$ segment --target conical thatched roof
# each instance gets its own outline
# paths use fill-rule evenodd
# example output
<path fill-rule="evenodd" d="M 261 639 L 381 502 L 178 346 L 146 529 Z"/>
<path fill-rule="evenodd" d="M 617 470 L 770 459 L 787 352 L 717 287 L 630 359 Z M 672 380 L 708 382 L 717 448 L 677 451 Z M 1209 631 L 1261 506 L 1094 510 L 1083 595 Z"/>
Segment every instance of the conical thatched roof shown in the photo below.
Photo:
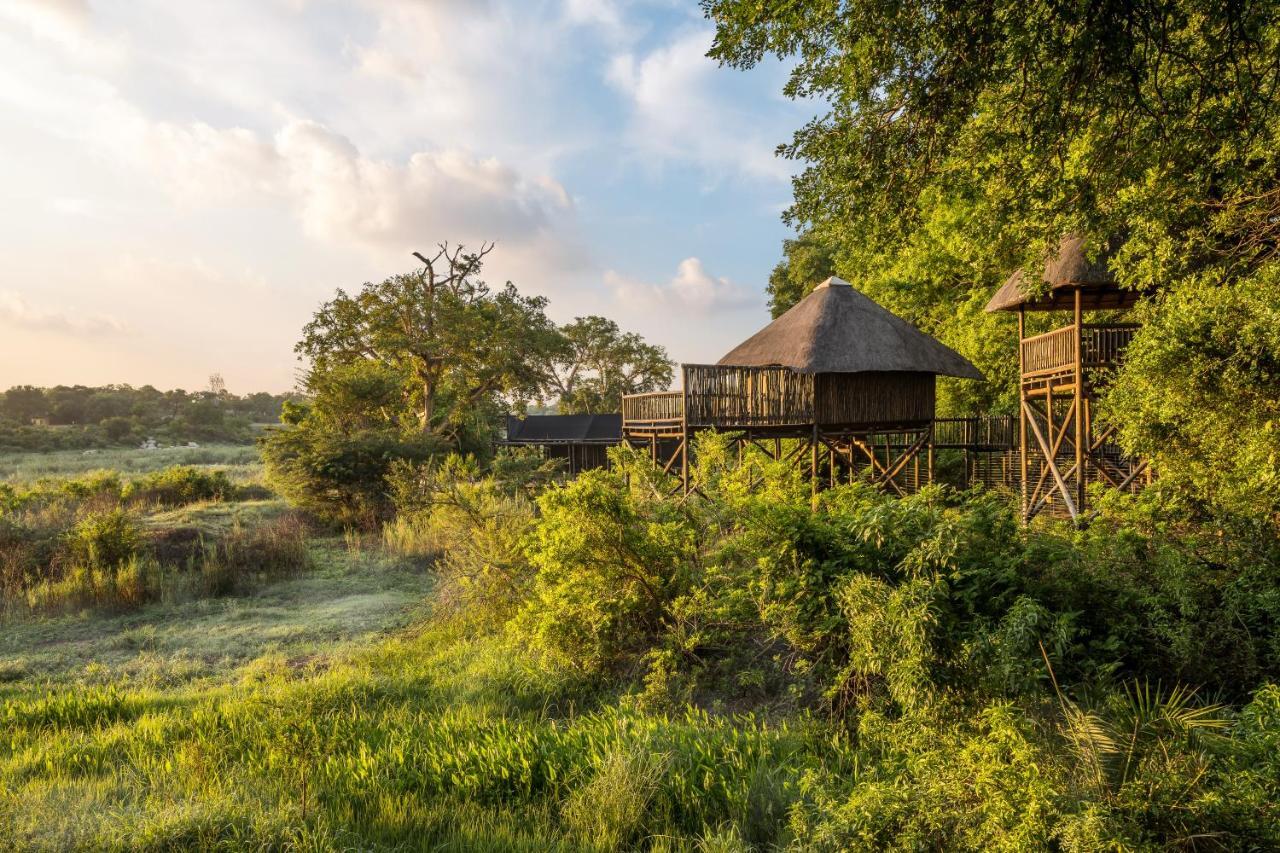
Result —
<path fill-rule="evenodd" d="M 1082 307 L 1088 310 L 1127 308 L 1135 303 L 1140 294 L 1119 287 L 1110 273 L 1105 253 L 1094 262 L 1089 261 L 1083 239 L 1075 235 L 1062 238 L 1057 253 L 1046 258 L 1043 280 L 1049 291 L 1032 300 L 1026 293 L 1035 289 L 1035 283 L 1027 282 L 1022 269 L 1013 272 L 985 307 L 986 311 L 1014 310 L 1020 307 L 1033 311 L 1070 310 L 1074 307 L 1074 291 L 1080 288 L 1082 295 Z"/>
<path fill-rule="evenodd" d="M 833 276 L 778 318 L 720 359 L 719 364 L 738 366 L 784 366 L 801 373 L 922 372 L 982 380 L 982 374 L 962 356 L 880 306 L 841 279 Z"/>

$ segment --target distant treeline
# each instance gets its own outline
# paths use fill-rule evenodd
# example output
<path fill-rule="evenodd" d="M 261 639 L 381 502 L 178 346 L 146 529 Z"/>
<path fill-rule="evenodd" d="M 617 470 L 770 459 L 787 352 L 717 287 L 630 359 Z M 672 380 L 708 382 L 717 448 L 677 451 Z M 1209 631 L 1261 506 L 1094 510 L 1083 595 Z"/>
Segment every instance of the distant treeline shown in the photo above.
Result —
<path fill-rule="evenodd" d="M 0 395 L 0 450 L 54 450 L 137 444 L 149 438 L 162 443 L 185 443 L 191 441 L 250 441 L 253 423 L 278 423 L 282 405 L 292 395 L 275 395 L 263 392 L 240 396 L 225 392 L 172 390 L 163 392 L 149 385 L 136 388 L 126 385 L 91 387 L 77 385 L 46 388 L 16 385 Z"/>

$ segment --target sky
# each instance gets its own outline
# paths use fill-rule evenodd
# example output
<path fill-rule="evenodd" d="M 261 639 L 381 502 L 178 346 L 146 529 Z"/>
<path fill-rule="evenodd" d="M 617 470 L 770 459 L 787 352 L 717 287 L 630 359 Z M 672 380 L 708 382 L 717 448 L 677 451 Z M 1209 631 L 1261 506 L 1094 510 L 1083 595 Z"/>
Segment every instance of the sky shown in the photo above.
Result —
<path fill-rule="evenodd" d="M 92 0 L 3 0 L 0 13 L 0 386 L 125 383 L 194 390 L 220 372 L 232 393 L 293 389 L 300 367 L 292 348 L 310 315 L 336 292 L 416 268 L 411 254 L 443 241 L 498 244 L 485 266 L 485 280 L 547 297 L 553 320 L 599 313 L 667 348 L 677 362 L 711 362 L 768 321 L 764 285 L 790 231 L 781 221 L 797 165 L 773 154 L 815 110 L 780 95 L 787 70 L 778 63 L 738 72 L 706 58 L 713 31 L 692 0 Z"/>

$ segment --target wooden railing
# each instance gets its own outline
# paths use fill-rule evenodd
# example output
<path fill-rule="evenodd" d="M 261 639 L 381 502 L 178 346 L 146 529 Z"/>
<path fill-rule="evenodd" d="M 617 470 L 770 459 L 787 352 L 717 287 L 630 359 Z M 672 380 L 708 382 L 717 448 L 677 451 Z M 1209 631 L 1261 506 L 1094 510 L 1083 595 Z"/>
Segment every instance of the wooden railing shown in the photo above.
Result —
<path fill-rule="evenodd" d="M 1078 337 L 1075 325 L 1061 328 L 1021 340 L 1024 377 L 1047 375 L 1074 369 L 1078 346 L 1083 368 L 1096 368 L 1114 366 L 1122 360 L 1123 353 L 1139 327 L 1133 324 L 1086 324 L 1080 329 Z"/>
<path fill-rule="evenodd" d="M 814 379 L 812 375 L 797 373 L 785 367 L 746 367 L 711 365 L 683 365 L 688 424 L 692 428 L 703 426 L 738 427 L 792 425 L 812 423 L 814 415 Z"/>
<path fill-rule="evenodd" d="M 1024 377 L 1055 373 L 1074 366 L 1076 358 L 1076 348 L 1079 344 L 1075 326 L 1073 325 L 1030 337 L 1021 341 L 1022 363 L 1022 372 Z"/>
<path fill-rule="evenodd" d="M 684 415 L 683 394 L 679 391 L 655 392 L 624 396 L 622 402 L 624 427 L 629 424 L 641 423 L 680 422 Z"/>
<path fill-rule="evenodd" d="M 1108 367 L 1118 365 L 1122 360 L 1124 351 L 1132 340 L 1139 326 L 1135 324 L 1086 324 L 1082 330 L 1081 341 L 1081 351 L 1084 368 Z"/>
<path fill-rule="evenodd" d="M 1010 415 L 962 418 L 938 418 L 933 421 L 933 445 L 938 448 L 963 449 L 984 451 L 1007 450 L 1017 448 L 1017 419 Z"/>

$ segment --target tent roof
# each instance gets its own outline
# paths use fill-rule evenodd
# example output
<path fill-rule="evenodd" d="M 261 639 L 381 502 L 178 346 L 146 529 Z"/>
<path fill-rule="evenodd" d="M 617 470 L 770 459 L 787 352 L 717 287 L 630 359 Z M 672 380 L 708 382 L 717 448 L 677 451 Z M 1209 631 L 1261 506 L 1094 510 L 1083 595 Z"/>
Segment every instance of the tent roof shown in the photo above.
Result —
<path fill-rule="evenodd" d="M 1061 240 L 1057 253 L 1046 258 L 1043 280 L 1048 287 L 1048 292 L 1032 300 L 1026 293 L 1034 287 L 1027 283 L 1022 269 L 1013 272 L 984 309 L 989 312 L 1021 308 L 1034 311 L 1070 310 L 1074 307 L 1074 291 L 1080 290 L 1082 297 L 1082 307 L 1087 310 L 1120 309 L 1131 307 L 1140 296 L 1136 291 L 1121 289 L 1110 274 L 1105 253 L 1094 262 L 1089 261 L 1082 237 L 1068 236 Z"/>
<path fill-rule="evenodd" d="M 718 363 L 727 366 L 784 366 L 802 373 L 922 372 L 982 380 L 982 374 L 965 358 L 872 301 L 843 280 L 832 276 L 777 319 L 722 357 Z"/>
<path fill-rule="evenodd" d="M 584 442 L 616 442 L 621 439 L 622 425 L 622 415 L 616 414 L 534 415 L 524 417 L 508 416 L 506 444 L 526 444 Z"/>

